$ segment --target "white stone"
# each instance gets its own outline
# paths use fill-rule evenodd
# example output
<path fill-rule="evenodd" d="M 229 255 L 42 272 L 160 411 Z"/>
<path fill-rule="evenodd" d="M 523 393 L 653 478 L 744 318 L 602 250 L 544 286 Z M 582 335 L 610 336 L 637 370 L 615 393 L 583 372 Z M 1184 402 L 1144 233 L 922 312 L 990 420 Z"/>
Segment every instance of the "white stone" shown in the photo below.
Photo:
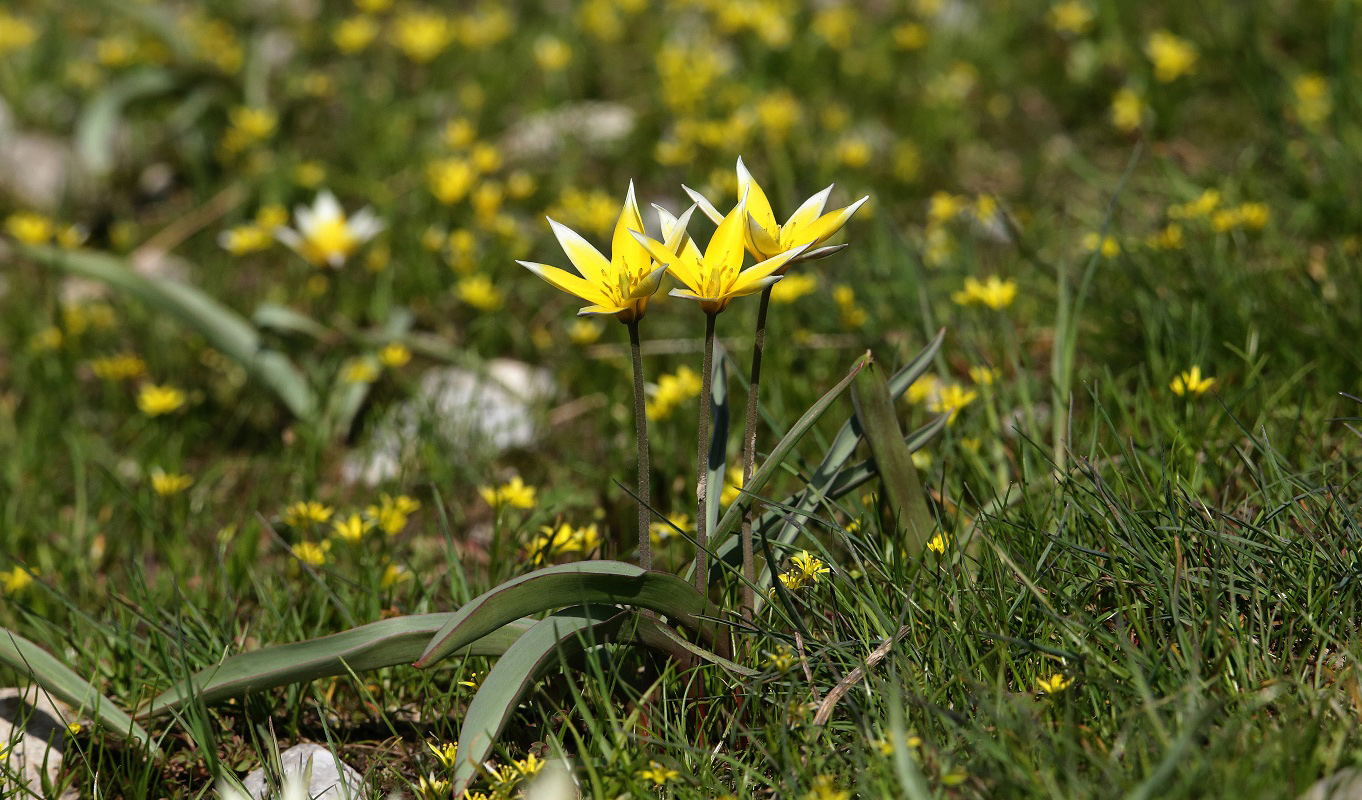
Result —
<path fill-rule="evenodd" d="M 44 787 L 57 787 L 67 739 L 67 724 L 78 719 L 69 709 L 56 703 L 46 692 L 35 686 L 24 688 L 0 688 L 0 749 L 6 752 L 0 759 L 0 797 L 27 796 L 26 791 L 37 797 L 51 797 Z M 79 794 L 73 789 L 69 789 L 56 796 L 60 800 L 74 800 Z"/>
<path fill-rule="evenodd" d="M 286 780 L 295 775 L 306 775 L 310 765 L 310 775 L 306 783 L 306 796 L 312 800 L 360 800 L 365 797 L 363 780 L 361 775 L 322 745 L 308 743 L 296 745 L 280 753 L 280 764 L 282 768 L 282 778 Z M 243 779 L 242 785 L 253 800 L 273 799 L 274 795 L 267 793 L 270 788 L 264 767 L 250 773 Z"/>
<path fill-rule="evenodd" d="M 592 152 L 605 150 L 625 139 L 634 130 L 636 114 L 630 107 L 617 103 L 602 101 L 587 101 L 529 115 L 516 122 L 500 141 L 501 149 L 513 160 L 532 160 L 548 158 L 557 152 L 566 140 L 576 141 Z"/>
<path fill-rule="evenodd" d="M 366 447 L 347 458 L 341 474 L 345 482 L 372 485 L 397 477 L 421 437 L 434 436 L 440 445 L 455 453 L 471 448 L 485 448 L 496 452 L 531 444 L 536 438 L 536 410 L 556 393 L 555 384 L 549 371 L 517 361 L 499 358 L 488 363 L 481 372 L 456 367 L 429 369 L 422 377 L 416 395 L 398 406 L 379 426 Z"/>

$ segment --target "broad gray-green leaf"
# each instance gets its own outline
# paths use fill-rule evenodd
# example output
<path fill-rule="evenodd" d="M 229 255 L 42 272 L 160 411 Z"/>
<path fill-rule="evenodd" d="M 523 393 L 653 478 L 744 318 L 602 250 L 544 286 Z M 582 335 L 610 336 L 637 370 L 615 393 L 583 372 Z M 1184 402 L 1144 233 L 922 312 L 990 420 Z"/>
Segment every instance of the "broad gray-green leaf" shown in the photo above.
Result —
<path fill-rule="evenodd" d="M 505 582 L 463 605 L 432 639 L 415 666 L 427 667 L 511 621 L 545 611 L 577 605 L 598 604 L 615 604 L 647 609 L 663 614 L 673 623 L 696 632 L 710 640 L 715 640 L 715 623 L 706 621 L 701 617 L 718 617 L 718 609 L 694 588 L 677 576 L 615 561 L 588 561 L 549 567 Z"/>
<path fill-rule="evenodd" d="M 871 451 L 891 515 L 907 536 L 907 550 L 915 557 L 920 557 L 935 529 L 935 523 L 928 508 L 910 451 L 903 439 L 888 382 L 882 369 L 871 363 L 858 377 L 851 390 L 856 415 Z"/>
<path fill-rule="evenodd" d="M 77 156 L 89 172 L 95 175 L 107 175 L 114 166 L 114 151 L 117 128 L 127 105 L 135 100 L 167 93 L 178 85 L 178 79 L 172 70 L 156 67 L 144 67 L 129 72 L 116 78 L 103 88 L 86 104 L 76 121 L 74 137 Z"/>
<path fill-rule="evenodd" d="M 577 654 L 590 645 L 614 639 L 634 613 L 611 606 L 586 606 L 569 608 L 539 621 L 511 645 L 486 675 L 465 712 L 457 746 L 458 761 L 454 775 L 452 797 L 460 797 L 477 776 L 479 768 L 492 752 L 492 748 L 526 692 L 549 668 Z"/>
<path fill-rule="evenodd" d="M 290 360 L 281 353 L 263 348 L 258 330 L 243 317 L 196 288 L 171 280 L 150 281 L 129 269 L 123 260 L 109 255 L 90 251 L 70 251 L 49 247 L 23 246 L 20 251 L 40 264 L 103 282 L 138 299 L 154 309 L 173 317 L 202 335 L 210 345 L 241 364 L 249 374 L 271 388 L 290 411 L 301 420 L 314 421 L 317 408 L 315 395 L 302 374 Z"/>
<path fill-rule="evenodd" d="M 256 309 L 251 318 L 252 324 L 261 330 L 287 334 L 302 335 L 322 341 L 332 334 L 331 330 L 311 317 L 286 306 L 269 303 L 261 303 Z"/>
<path fill-rule="evenodd" d="M 397 617 L 367 624 L 339 633 L 301 642 L 271 646 L 233 656 L 192 676 L 184 683 L 162 693 L 139 716 L 150 717 L 173 711 L 193 696 L 208 705 L 228 698 L 291 684 L 393 666 L 408 665 L 422 653 L 432 636 L 455 615 L 451 612 Z M 535 623 L 531 620 L 514 620 L 467 646 L 464 655 L 499 656 L 521 635 Z"/>
<path fill-rule="evenodd" d="M 148 733 L 110 699 L 104 696 L 89 682 L 35 643 L 5 628 L 0 628 L 0 663 L 28 676 L 44 690 L 114 733 L 132 740 L 154 751 L 156 747 Z"/>

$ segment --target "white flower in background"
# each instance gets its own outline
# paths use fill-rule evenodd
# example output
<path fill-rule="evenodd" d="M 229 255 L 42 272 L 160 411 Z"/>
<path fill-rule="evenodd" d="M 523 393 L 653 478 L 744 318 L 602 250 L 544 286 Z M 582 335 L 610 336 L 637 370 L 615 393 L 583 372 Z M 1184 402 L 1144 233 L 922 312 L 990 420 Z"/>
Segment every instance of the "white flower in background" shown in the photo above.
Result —
<path fill-rule="evenodd" d="M 367 206 L 348 219 L 335 196 L 329 190 L 323 190 L 317 196 L 311 208 L 300 206 L 295 208 L 296 229 L 284 226 L 275 229 L 274 236 L 313 265 L 339 268 L 362 245 L 384 229 L 383 224 Z"/>

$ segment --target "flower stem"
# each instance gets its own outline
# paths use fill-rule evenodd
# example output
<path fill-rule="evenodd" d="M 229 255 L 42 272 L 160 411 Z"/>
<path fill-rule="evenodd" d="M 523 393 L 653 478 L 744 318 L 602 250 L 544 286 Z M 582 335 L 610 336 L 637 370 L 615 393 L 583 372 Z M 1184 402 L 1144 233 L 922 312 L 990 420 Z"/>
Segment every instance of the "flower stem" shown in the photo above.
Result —
<path fill-rule="evenodd" d="M 757 419 L 759 412 L 759 390 L 767 313 L 771 291 L 769 285 L 761 295 L 756 322 L 743 444 L 743 486 L 750 485 L 755 469 L 755 454 Z M 743 579 L 741 612 L 745 621 L 752 618 L 755 606 L 755 571 L 752 532 L 752 507 L 750 503 L 742 518 L 741 529 L 742 569 Z"/>
<path fill-rule="evenodd" d="M 637 455 L 639 564 L 645 569 L 651 569 L 652 559 L 649 526 L 651 521 L 650 498 L 650 449 L 647 431 L 645 392 L 638 321 L 628 322 L 632 361 L 636 424 Z"/>
<path fill-rule="evenodd" d="M 708 507 L 707 500 L 708 458 L 712 396 L 712 373 L 716 314 L 707 314 L 703 365 L 700 415 L 698 421 L 697 492 L 698 508 L 696 522 L 696 556 L 695 565 L 696 587 L 703 594 L 708 594 L 708 554 L 707 547 Z"/>

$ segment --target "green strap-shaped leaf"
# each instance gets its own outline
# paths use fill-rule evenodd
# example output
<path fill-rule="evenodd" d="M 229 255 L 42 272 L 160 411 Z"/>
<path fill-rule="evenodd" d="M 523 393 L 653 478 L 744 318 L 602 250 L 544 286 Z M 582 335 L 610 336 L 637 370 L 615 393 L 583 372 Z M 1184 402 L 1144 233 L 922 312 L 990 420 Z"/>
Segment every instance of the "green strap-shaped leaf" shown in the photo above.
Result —
<path fill-rule="evenodd" d="M 157 750 L 148 733 L 111 700 L 104 696 L 89 682 L 35 643 L 5 628 L 0 628 L 0 663 L 28 676 L 40 687 L 54 697 L 93 719 L 103 727 L 154 751 Z"/>
<path fill-rule="evenodd" d="M 117 128 L 123 117 L 125 108 L 134 101 L 167 93 L 179 86 L 180 79 L 173 70 L 157 67 L 143 67 L 129 72 L 115 79 L 98 92 L 85 106 L 76 120 L 74 135 L 76 154 L 89 172 L 101 176 L 106 175 L 114 168 L 114 153 L 117 140 Z"/>
<path fill-rule="evenodd" d="M 397 617 L 368 624 L 343 632 L 301 642 L 273 646 L 235 655 L 190 677 L 186 682 L 160 694 L 138 716 L 149 717 L 170 712 L 195 696 L 207 705 L 227 698 L 300 682 L 393 666 L 408 665 L 422 653 L 433 634 L 441 629 L 455 614 L 447 612 Z M 514 620 L 467 646 L 464 655 L 499 656 L 535 623 L 531 620 Z"/>
<path fill-rule="evenodd" d="M 936 526 L 926 502 L 916 468 L 911 459 L 911 452 L 903 440 L 888 383 L 883 371 L 872 364 L 863 370 L 851 390 L 854 408 L 871 451 L 891 513 L 906 534 L 908 551 L 915 557 L 920 557 Z"/>
<path fill-rule="evenodd" d="M 258 330 L 243 317 L 192 286 L 167 279 L 151 281 L 130 270 L 122 260 L 105 254 L 88 251 L 68 251 L 50 247 L 21 246 L 21 252 L 41 264 L 103 282 L 138 299 L 153 308 L 174 317 L 203 336 L 209 344 L 242 365 L 249 374 L 271 388 L 290 411 L 300 419 L 312 421 L 318 411 L 315 395 L 302 374 L 284 354 L 263 348 Z"/>
<path fill-rule="evenodd" d="M 545 611 L 585 604 L 615 604 L 647 609 L 663 614 L 673 623 L 699 633 L 707 639 L 714 640 L 715 623 L 701 617 L 718 617 L 718 609 L 683 579 L 668 573 L 646 570 L 634 565 L 613 561 L 588 561 L 545 568 L 506 582 L 481 595 L 460 608 L 432 639 L 415 666 L 427 667 L 511 621 Z"/>
<path fill-rule="evenodd" d="M 476 777 L 480 767 L 490 754 L 495 743 L 526 692 L 550 667 L 581 652 L 588 646 L 615 639 L 626 622 L 636 614 L 611 606 L 586 606 L 567 609 L 536 623 L 507 650 L 486 675 L 466 711 L 457 746 L 458 762 L 455 769 L 452 796 L 460 797 Z"/>

